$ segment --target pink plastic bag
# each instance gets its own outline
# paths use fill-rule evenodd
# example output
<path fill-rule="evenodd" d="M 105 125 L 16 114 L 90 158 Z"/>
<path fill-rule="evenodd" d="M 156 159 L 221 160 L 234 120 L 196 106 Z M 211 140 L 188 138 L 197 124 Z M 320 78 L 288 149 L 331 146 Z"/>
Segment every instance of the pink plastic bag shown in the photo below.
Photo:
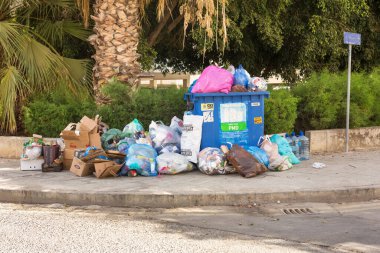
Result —
<path fill-rule="evenodd" d="M 233 84 L 233 75 L 228 71 L 222 68 L 214 66 L 209 66 L 204 70 L 196 83 L 192 89 L 192 93 L 209 93 L 216 92 L 229 93 Z"/>

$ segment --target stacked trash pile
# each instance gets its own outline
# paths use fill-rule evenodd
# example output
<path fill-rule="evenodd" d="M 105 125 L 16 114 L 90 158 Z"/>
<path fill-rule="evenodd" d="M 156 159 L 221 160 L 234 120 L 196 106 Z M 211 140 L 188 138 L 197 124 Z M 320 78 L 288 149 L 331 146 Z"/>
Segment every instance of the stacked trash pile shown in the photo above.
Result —
<path fill-rule="evenodd" d="M 203 102 L 197 103 L 194 109 L 184 112 L 183 119 L 174 116 L 169 126 L 160 121 L 154 121 L 146 128 L 136 119 L 126 125 L 122 130 L 113 128 L 102 122 L 99 116 L 92 119 L 85 116 L 77 123 L 70 123 L 61 133 L 60 138 L 50 145 L 44 144 L 41 136 L 37 136 L 25 144 L 22 162 L 33 160 L 43 156 L 44 171 L 59 171 L 63 168 L 68 169 L 77 176 L 89 176 L 94 175 L 98 178 L 113 177 L 155 176 L 165 174 L 172 175 L 191 171 L 197 169 L 206 175 L 223 175 L 237 173 L 244 177 L 253 177 L 269 171 L 282 171 L 287 170 L 309 157 L 309 142 L 306 136 L 301 132 L 299 138 L 293 133 L 291 137 L 277 134 L 270 136 L 264 135 L 263 108 L 265 91 L 267 87 L 265 80 L 259 77 L 251 77 L 240 65 L 236 70 L 231 65 L 228 70 L 213 66 L 209 66 L 203 72 L 200 77 L 190 88 L 190 92 L 187 97 L 193 94 L 202 93 Z M 234 91 L 234 95 L 226 94 Z"/>

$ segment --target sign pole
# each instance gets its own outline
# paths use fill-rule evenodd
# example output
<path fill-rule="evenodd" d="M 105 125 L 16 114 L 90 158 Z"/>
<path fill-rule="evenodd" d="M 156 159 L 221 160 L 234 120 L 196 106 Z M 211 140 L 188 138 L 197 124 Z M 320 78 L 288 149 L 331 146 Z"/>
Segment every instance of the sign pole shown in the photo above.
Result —
<path fill-rule="evenodd" d="M 347 102 L 346 123 L 346 127 L 345 138 L 346 136 L 345 151 L 349 153 L 349 126 L 350 118 L 349 120 L 350 114 L 350 95 L 351 75 L 351 63 L 352 49 L 352 45 L 361 45 L 361 34 L 356 33 L 344 32 L 344 44 L 348 44 L 349 51 L 348 60 L 348 68 L 347 89 Z"/>
<path fill-rule="evenodd" d="M 351 62 L 352 48 L 352 44 L 349 44 L 348 46 L 349 50 L 348 61 L 348 69 L 347 88 L 347 103 L 346 122 L 346 140 L 345 151 L 348 152 L 349 152 L 349 125 L 350 119 L 349 121 L 350 115 L 350 92 L 351 74 Z"/>

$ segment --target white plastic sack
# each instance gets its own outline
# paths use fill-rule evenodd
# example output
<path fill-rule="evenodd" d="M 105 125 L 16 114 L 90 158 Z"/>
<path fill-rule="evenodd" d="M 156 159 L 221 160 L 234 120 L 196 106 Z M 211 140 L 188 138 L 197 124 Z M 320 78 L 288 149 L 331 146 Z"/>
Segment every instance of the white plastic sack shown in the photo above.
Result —
<path fill-rule="evenodd" d="M 198 154 L 200 150 L 200 146 L 202 137 L 203 116 L 193 115 L 184 115 L 184 121 L 183 119 L 184 125 L 182 130 L 181 147 L 181 154 L 187 157 L 190 162 L 197 163 L 198 161 Z"/>
<path fill-rule="evenodd" d="M 268 169 L 274 171 L 282 171 L 287 170 L 293 167 L 289 160 L 290 159 L 286 156 L 281 156 L 278 151 L 278 145 L 274 143 L 271 142 L 269 136 L 265 136 L 263 141 L 260 146 L 261 149 L 265 151 L 269 158 L 269 164 Z"/>
<path fill-rule="evenodd" d="M 160 155 L 156 159 L 159 172 L 159 173 L 164 174 L 176 174 L 187 171 L 191 171 L 193 168 L 193 166 L 188 160 L 185 156 L 175 153 L 165 153 Z"/>

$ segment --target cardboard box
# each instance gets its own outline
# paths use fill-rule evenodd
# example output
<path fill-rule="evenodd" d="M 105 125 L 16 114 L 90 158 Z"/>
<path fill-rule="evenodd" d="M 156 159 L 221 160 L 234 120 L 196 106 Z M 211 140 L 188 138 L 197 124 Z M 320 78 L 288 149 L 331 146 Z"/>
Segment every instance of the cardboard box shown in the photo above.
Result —
<path fill-rule="evenodd" d="M 112 176 L 116 176 L 116 175 L 119 171 L 121 169 L 122 165 L 119 165 L 112 161 L 107 161 L 109 162 L 96 163 L 95 166 L 95 174 L 97 178 L 103 178 Z"/>
<path fill-rule="evenodd" d="M 81 160 L 81 159 L 74 157 L 73 161 L 70 168 L 70 171 L 76 175 L 81 177 L 86 176 L 92 175 L 94 171 L 94 164 L 92 163 L 86 163 Z"/>
<path fill-rule="evenodd" d="M 85 148 L 90 145 L 89 136 L 89 132 L 87 131 L 81 130 L 77 130 L 79 124 L 71 123 L 61 132 L 60 136 L 63 138 L 65 144 L 65 148 L 70 149 Z"/>
<path fill-rule="evenodd" d="M 80 121 L 80 130 L 88 131 L 90 133 L 97 133 L 98 131 L 98 126 L 95 120 L 91 119 L 86 116 L 84 116 Z"/>
<path fill-rule="evenodd" d="M 73 159 L 64 159 L 63 162 L 63 166 L 64 170 L 69 170 L 71 166 Z"/>
<path fill-rule="evenodd" d="M 101 140 L 100 134 L 98 133 L 91 133 L 90 132 L 89 137 L 90 146 L 94 146 L 100 149 L 102 149 Z"/>
<path fill-rule="evenodd" d="M 63 153 L 63 159 L 68 160 L 72 160 L 74 156 L 75 149 L 71 149 L 65 148 L 64 152 Z"/>

